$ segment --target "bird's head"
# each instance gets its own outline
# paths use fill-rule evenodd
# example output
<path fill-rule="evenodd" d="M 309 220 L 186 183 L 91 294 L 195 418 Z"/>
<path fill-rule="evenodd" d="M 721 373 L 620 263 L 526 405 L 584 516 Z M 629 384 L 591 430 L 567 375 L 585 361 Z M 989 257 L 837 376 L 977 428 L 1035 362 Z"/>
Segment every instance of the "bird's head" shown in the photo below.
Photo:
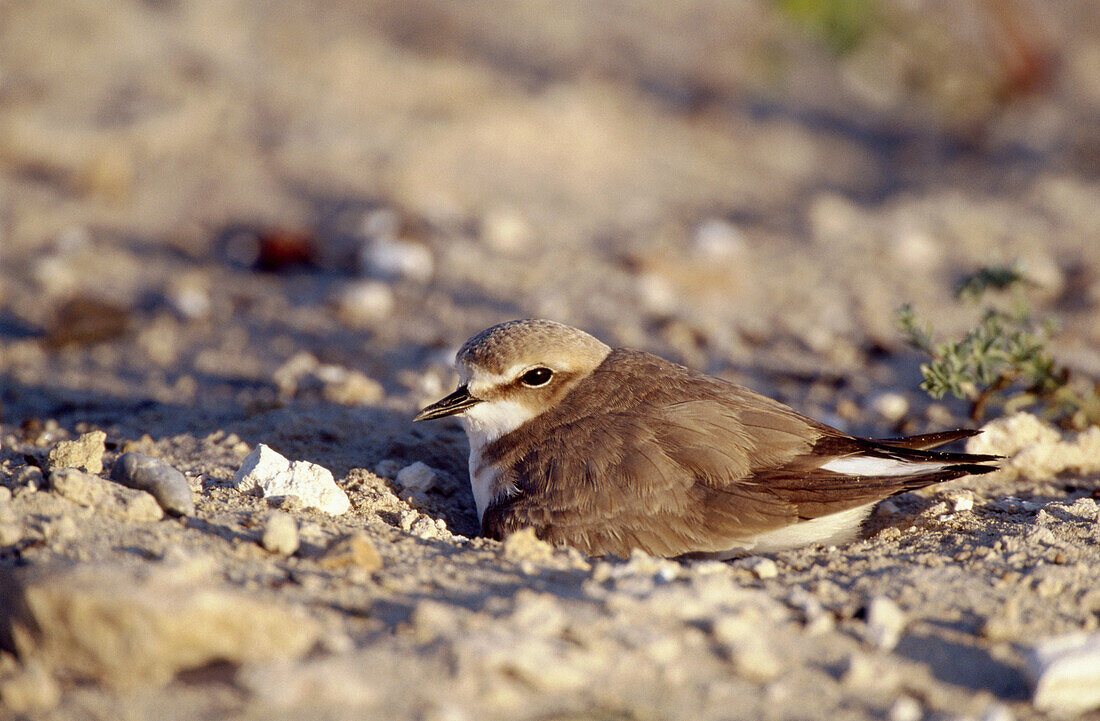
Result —
<path fill-rule="evenodd" d="M 457 353 L 455 362 L 460 378 L 459 387 L 453 393 L 421 410 L 412 420 L 421 421 L 453 415 L 458 416 L 471 436 L 489 442 L 514 430 L 553 406 L 579 382 L 603 362 L 612 349 L 586 332 L 552 321 L 531 319 L 511 321 L 491 327 L 471 337 Z"/>

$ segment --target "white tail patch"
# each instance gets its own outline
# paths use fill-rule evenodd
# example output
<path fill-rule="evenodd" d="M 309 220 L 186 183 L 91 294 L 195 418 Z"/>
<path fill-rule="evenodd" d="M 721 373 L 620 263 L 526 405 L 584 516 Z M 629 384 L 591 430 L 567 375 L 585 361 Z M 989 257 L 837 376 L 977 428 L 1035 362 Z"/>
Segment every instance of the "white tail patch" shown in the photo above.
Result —
<path fill-rule="evenodd" d="M 908 476 L 939 470 L 951 464 L 931 461 L 921 462 L 864 456 L 853 456 L 833 460 L 821 466 L 822 470 L 853 476 L 872 476 L 877 477 L 888 476 Z"/>

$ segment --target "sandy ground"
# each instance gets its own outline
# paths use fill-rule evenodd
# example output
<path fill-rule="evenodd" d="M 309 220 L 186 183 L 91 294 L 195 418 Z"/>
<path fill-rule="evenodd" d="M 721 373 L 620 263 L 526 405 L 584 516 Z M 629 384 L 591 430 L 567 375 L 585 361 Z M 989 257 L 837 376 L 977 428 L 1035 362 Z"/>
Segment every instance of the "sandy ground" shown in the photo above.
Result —
<path fill-rule="evenodd" d="M 411 426 L 413 412 L 453 387 L 452 352 L 476 330 L 512 317 L 550 317 L 749 385 L 854 433 L 885 436 L 967 425 L 964 406 L 922 397 L 917 362 L 892 324 L 895 308 L 909 301 L 947 333 L 968 327 L 977 312 L 952 300 L 952 283 L 982 263 L 1022 261 L 1036 283 L 1034 303 L 1062 323 L 1054 350 L 1075 373 L 1100 374 L 1100 13 L 1093 3 L 881 3 L 853 49 L 833 53 L 817 33 L 767 3 L 514 3 L 296 2 L 0 2 L 0 571 L 8 621 L 55 609 L 52 641 L 18 657 L 0 654 L 0 715 L 51 718 L 781 719 L 1043 719 L 1051 707 L 1028 679 L 1028 658 L 1047 640 L 1100 624 L 1100 474 L 1085 463 L 1052 474 L 1033 465 L 900 497 L 876 512 L 859 542 L 720 563 L 589 559 L 521 537 L 505 544 L 478 539 L 462 435 L 454 423 Z M 104 479 L 123 450 L 154 454 L 185 473 L 197 503 L 193 517 L 153 519 L 141 502 L 107 482 L 84 501 L 53 489 L 39 471 L 57 442 L 105 430 Z M 241 494 L 230 483 L 243 458 L 260 443 L 330 469 L 353 503 L 340 517 Z M 290 557 L 265 550 L 261 541 L 276 506 L 296 520 L 302 545 Z M 399 470 L 419 460 L 436 470 L 430 489 L 410 492 L 395 481 Z M 84 637 L 112 647 L 111 662 L 72 653 Z M 378 553 L 341 553 L 341 539 L 357 532 Z"/>

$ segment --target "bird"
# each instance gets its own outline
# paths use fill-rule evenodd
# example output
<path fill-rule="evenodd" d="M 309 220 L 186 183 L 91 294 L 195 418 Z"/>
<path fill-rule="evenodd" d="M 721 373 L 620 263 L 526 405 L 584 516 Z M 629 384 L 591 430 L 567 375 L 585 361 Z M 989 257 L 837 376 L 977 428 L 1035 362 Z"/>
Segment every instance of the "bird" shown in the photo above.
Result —
<path fill-rule="evenodd" d="M 527 527 L 549 544 L 573 547 L 588 555 L 628 557 L 637 549 L 652 556 L 725 559 L 815 545 L 832 546 L 854 541 L 873 506 L 887 497 L 964 476 L 995 471 L 1000 456 L 939 451 L 935 448 L 980 433 L 965 429 L 883 440 L 858 439 L 762 394 L 640 350 L 611 347 L 586 332 L 551 320 L 521 319 L 492 326 L 467 339 L 454 357 L 460 383 L 454 392 L 417 412 L 414 422 L 457 416 L 469 439 L 469 474 L 482 535 L 500 540 Z"/>

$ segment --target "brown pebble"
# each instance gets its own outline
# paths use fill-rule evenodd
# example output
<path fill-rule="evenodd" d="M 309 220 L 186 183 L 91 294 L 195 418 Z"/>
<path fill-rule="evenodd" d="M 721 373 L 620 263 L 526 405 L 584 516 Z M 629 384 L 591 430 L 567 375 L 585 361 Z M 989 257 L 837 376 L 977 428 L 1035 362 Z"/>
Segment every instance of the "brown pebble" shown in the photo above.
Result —
<path fill-rule="evenodd" d="M 337 570 L 353 568 L 361 568 L 369 572 L 373 572 L 382 568 L 382 560 L 372 540 L 365 534 L 360 532 L 345 536 L 336 540 L 318 557 L 317 561 L 320 566 L 328 570 Z"/>
<path fill-rule="evenodd" d="M 71 299 L 58 308 L 45 340 L 47 347 L 57 348 L 69 345 L 87 345 L 113 339 L 125 333 L 129 329 L 130 317 L 128 309 L 96 298 L 83 296 Z"/>

